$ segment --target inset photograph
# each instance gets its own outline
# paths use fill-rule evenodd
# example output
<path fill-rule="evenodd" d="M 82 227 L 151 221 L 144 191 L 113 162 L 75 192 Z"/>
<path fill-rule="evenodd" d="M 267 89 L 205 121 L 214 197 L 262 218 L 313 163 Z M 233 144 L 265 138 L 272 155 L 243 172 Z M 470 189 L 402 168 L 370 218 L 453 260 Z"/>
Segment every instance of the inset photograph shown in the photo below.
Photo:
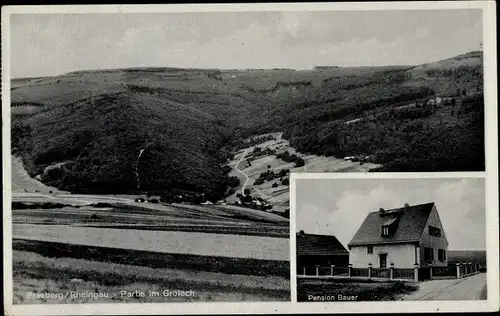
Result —
<path fill-rule="evenodd" d="M 376 178 L 364 179 L 348 178 L 300 179 L 296 180 L 296 256 L 297 298 L 298 302 L 426 300 L 487 300 L 485 210 L 485 181 L 481 178 L 418 178 L 406 179 Z"/>

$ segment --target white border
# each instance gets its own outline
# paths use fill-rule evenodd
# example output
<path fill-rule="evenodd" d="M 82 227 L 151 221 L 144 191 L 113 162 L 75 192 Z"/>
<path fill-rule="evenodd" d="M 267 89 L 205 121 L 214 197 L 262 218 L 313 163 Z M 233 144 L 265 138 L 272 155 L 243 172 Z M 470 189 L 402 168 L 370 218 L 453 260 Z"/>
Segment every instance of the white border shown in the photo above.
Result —
<path fill-rule="evenodd" d="M 351 313 L 424 312 L 435 311 L 444 312 L 459 311 L 463 312 L 494 311 L 499 310 L 498 231 L 498 163 L 497 150 L 496 33 L 495 1 L 448 1 L 418 2 L 409 2 L 301 3 L 233 4 L 183 5 L 148 5 L 28 6 L 2 6 L 2 79 L 2 91 L 10 91 L 10 47 L 9 14 L 96 13 L 141 13 L 249 11 L 308 11 L 329 10 L 344 11 L 365 10 L 426 10 L 449 9 L 483 9 L 483 36 L 486 128 L 486 191 L 488 224 L 486 233 L 493 238 L 487 238 L 488 282 L 488 301 L 420 302 L 348 302 L 336 304 L 321 304 L 280 302 L 252 303 L 131 303 L 32 305 L 12 305 L 12 252 L 4 250 L 4 294 L 6 315 L 84 315 L 115 314 L 119 315 L 152 314 L 194 314 L 199 313 L 210 314 L 251 313 L 306 313 L 347 312 Z M 10 208 L 11 196 L 10 169 L 11 161 L 9 154 L 2 154 L 3 169 L 4 249 L 12 249 Z M 482 177 L 485 173 L 473 173 L 419 174 L 395 174 L 383 173 L 384 177 L 432 178 L 437 177 Z M 2 106 L 2 133 L 3 153 L 10 153 L 10 106 Z M 291 274 L 295 275 L 295 251 L 294 247 L 295 223 L 291 220 Z M 375 174 L 342 174 L 342 178 L 375 177 Z M 10 105 L 10 93 L 2 93 L 2 105 Z M 292 299 L 296 300 L 294 279 L 292 276 Z M 291 219 L 294 213 L 293 208 L 295 197 L 292 193 L 291 200 Z M 295 191 L 295 183 L 291 180 L 291 192 Z M 340 174 L 325 174 L 334 177 Z M 308 176 L 301 173 L 298 178 Z"/>
<path fill-rule="evenodd" d="M 182 4 L 160 5 L 64 5 L 8 6 L 1 8 L 11 14 L 22 13 L 38 14 L 73 13 L 156 13 L 193 12 L 252 11 L 321 11 L 325 10 L 346 11 L 391 10 L 425 10 L 448 9 L 494 9 L 495 1 L 477 1 L 420 1 L 376 2 L 348 2 L 314 3 L 255 3 L 221 4 Z"/>
<path fill-rule="evenodd" d="M 292 173 L 290 179 L 291 196 L 290 217 L 292 223 L 291 242 L 295 246 L 296 238 L 296 228 L 295 221 L 297 213 L 295 196 L 297 181 L 308 179 L 325 180 L 374 179 L 461 179 L 468 178 L 485 179 L 485 184 L 486 214 L 485 218 L 486 236 L 499 236 L 499 213 L 498 194 L 498 175 L 496 168 L 493 173 L 489 167 L 490 173 L 480 172 L 444 172 L 422 173 L 309 173 Z M 370 308 L 366 311 L 376 313 L 379 309 L 374 309 L 377 304 L 384 304 L 388 312 L 400 312 L 399 307 L 408 306 L 408 311 L 417 312 L 425 311 L 446 312 L 454 311 L 467 312 L 498 311 L 500 298 L 499 267 L 499 238 L 486 238 L 487 276 L 487 300 L 479 301 L 475 300 L 465 301 L 403 301 L 391 302 L 370 302 Z M 338 310 L 329 307 L 334 304 L 346 304 L 346 308 L 341 309 L 345 311 L 351 311 L 348 304 L 358 304 L 362 302 L 328 303 L 302 302 L 297 305 L 308 305 L 319 304 L 333 312 Z M 292 264 L 293 262 L 292 273 L 296 273 L 296 254 L 294 250 Z M 296 290 L 293 293 L 295 301 L 297 297 Z M 296 287 L 296 274 L 293 278 Z"/>

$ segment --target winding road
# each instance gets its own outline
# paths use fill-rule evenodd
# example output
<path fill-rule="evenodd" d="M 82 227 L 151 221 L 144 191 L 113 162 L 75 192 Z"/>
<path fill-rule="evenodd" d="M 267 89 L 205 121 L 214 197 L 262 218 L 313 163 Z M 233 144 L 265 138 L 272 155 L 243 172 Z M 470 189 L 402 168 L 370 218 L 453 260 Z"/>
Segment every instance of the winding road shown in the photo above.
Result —
<path fill-rule="evenodd" d="M 247 150 L 244 150 L 240 158 L 237 163 L 236 162 L 235 169 L 236 171 L 244 176 L 245 180 L 244 184 L 242 186 L 241 190 L 241 194 L 244 194 L 244 190 L 249 180 L 249 177 L 243 172 L 238 167 L 239 165 L 243 160 L 247 153 L 249 149 L 245 149 Z"/>

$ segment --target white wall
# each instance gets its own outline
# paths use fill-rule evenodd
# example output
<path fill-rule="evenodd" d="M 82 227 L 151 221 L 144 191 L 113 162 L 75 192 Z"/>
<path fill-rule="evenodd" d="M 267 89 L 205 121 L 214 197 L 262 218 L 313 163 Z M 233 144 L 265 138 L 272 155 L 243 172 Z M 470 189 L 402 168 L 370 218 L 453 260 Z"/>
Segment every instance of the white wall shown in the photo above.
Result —
<path fill-rule="evenodd" d="M 380 262 L 378 254 L 383 253 L 387 253 L 387 268 L 390 268 L 390 263 L 394 263 L 394 268 L 413 268 L 415 261 L 415 244 L 392 244 L 388 245 L 379 245 L 373 246 L 373 253 L 368 255 L 366 246 L 355 246 L 351 248 L 350 253 L 349 262 L 356 268 L 367 268 L 369 263 L 372 263 L 372 268 L 380 268 Z"/>
<path fill-rule="evenodd" d="M 438 249 L 443 249 L 447 250 L 448 246 L 444 229 L 441 222 L 437 211 L 435 207 L 434 207 L 430 214 L 423 233 L 420 242 L 420 254 L 421 258 L 420 265 L 424 267 L 428 265 L 428 263 L 424 261 L 424 247 L 428 247 L 433 249 L 434 255 L 434 259 L 433 266 L 447 266 L 447 260 L 443 261 L 438 261 Z M 436 227 L 441 229 L 441 237 L 438 237 L 429 235 L 429 225 Z"/>

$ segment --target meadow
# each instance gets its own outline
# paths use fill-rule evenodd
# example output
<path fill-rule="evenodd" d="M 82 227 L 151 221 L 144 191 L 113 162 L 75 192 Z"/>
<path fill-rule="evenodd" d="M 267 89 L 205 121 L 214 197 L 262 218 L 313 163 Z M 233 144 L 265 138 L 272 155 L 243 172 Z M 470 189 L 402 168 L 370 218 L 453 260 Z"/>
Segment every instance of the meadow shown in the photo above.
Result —
<path fill-rule="evenodd" d="M 161 267 L 154 268 L 136 265 L 131 261 L 124 260 L 120 263 L 98 262 L 84 259 L 47 257 L 32 252 L 14 250 L 13 255 L 14 283 L 14 304 L 67 303 L 89 303 L 134 302 L 216 301 L 269 301 L 290 300 L 289 280 L 276 276 L 254 276 L 201 271 L 183 270 Z M 39 292 L 65 293 L 69 291 L 84 293 L 86 292 L 108 294 L 108 297 L 99 299 L 87 298 L 45 299 L 35 299 L 27 296 L 27 292 Z M 144 296 L 120 296 L 121 291 L 133 292 L 137 290 L 147 293 L 151 290 L 161 292 L 166 289 L 174 290 L 195 291 L 195 296 L 186 297 Z"/>

